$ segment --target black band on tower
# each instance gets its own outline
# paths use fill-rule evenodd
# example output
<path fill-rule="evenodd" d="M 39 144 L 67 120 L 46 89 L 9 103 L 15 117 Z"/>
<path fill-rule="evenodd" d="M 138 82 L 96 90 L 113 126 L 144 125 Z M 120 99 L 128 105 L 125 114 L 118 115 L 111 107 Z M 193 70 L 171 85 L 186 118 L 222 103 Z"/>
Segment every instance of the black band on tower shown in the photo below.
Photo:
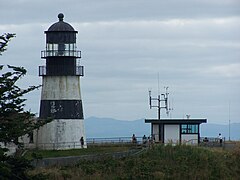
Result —
<path fill-rule="evenodd" d="M 40 109 L 40 118 L 45 118 L 50 117 L 56 119 L 84 119 L 83 115 L 82 100 L 41 100 Z"/>

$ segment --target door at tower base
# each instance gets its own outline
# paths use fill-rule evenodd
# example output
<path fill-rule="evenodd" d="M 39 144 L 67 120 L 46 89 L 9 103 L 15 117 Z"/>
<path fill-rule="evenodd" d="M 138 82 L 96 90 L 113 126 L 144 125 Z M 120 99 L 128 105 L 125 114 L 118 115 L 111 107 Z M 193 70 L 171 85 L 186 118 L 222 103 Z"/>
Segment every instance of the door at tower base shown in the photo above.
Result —
<path fill-rule="evenodd" d="M 84 120 L 82 119 L 54 119 L 53 121 L 41 127 L 35 132 L 36 138 L 36 147 L 40 149 L 63 150 L 66 149 L 74 149 L 85 148 L 87 147 L 86 142 L 86 140 L 84 128 Z M 82 137 L 84 138 L 84 145 L 82 148 L 80 141 L 81 136 Z"/>

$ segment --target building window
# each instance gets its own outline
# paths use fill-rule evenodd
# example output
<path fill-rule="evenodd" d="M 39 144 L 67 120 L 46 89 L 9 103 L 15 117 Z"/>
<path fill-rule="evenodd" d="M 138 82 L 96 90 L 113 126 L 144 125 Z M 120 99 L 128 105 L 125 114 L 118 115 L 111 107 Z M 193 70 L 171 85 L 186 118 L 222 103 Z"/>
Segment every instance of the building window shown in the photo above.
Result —
<path fill-rule="evenodd" d="M 184 134 L 198 134 L 198 124 L 182 124 L 181 127 L 181 133 Z"/>

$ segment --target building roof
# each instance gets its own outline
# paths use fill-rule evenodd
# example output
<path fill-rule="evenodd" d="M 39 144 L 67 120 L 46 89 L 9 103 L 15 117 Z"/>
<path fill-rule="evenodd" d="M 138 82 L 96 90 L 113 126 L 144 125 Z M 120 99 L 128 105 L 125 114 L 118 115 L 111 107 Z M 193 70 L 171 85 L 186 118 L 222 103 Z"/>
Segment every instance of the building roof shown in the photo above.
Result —
<path fill-rule="evenodd" d="M 197 124 L 206 123 L 207 121 L 207 119 L 159 119 L 161 120 L 157 119 L 145 119 L 145 123 L 160 124 Z"/>
<path fill-rule="evenodd" d="M 74 28 L 69 24 L 63 21 L 64 16 L 61 12 L 60 14 L 58 14 L 59 21 L 53 24 L 49 27 L 48 31 L 71 31 L 75 32 Z"/>

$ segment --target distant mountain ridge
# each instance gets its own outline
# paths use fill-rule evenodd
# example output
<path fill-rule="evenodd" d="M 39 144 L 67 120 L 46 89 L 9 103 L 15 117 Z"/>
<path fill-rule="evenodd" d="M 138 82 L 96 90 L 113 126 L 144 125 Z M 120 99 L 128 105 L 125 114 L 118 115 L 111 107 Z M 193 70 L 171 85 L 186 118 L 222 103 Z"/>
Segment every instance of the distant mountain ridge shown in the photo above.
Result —
<path fill-rule="evenodd" d="M 229 125 L 225 124 L 224 125 L 220 124 L 217 124 L 205 123 L 201 125 L 201 136 L 213 137 L 217 137 L 220 132 L 224 138 L 225 137 L 228 141 L 229 137 Z M 240 123 L 234 123 L 230 124 L 230 136 L 231 140 L 240 140 Z"/>
<path fill-rule="evenodd" d="M 85 120 L 85 126 L 86 134 L 88 138 L 95 137 L 103 138 L 116 137 L 131 137 L 133 133 L 137 136 L 143 136 L 143 134 L 150 134 L 150 125 L 144 123 L 144 119 L 141 119 L 132 121 L 118 120 L 110 118 L 104 118 L 90 117 L 86 119 Z"/>
<path fill-rule="evenodd" d="M 141 137 L 145 134 L 146 136 L 150 135 L 151 129 L 150 124 L 145 124 L 144 119 L 140 119 L 132 121 L 122 120 L 118 120 L 110 118 L 108 118 L 88 117 L 90 118 L 85 119 L 85 127 L 87 138 L 100 138 L 121 137 L 131 137 L 133 133 L 134 134 L 139 137 Z M 200 128 L 201 132 L 201 137 L 217 137 L 220 132 L 228 141 L 229 135 L 229 125 L 213 124 L 205 123 L 203 124 L 202 124 Z M 230 123 L 231 140 L 240 140 L 240 123 L 232 123 L 231 125 Z"/>

